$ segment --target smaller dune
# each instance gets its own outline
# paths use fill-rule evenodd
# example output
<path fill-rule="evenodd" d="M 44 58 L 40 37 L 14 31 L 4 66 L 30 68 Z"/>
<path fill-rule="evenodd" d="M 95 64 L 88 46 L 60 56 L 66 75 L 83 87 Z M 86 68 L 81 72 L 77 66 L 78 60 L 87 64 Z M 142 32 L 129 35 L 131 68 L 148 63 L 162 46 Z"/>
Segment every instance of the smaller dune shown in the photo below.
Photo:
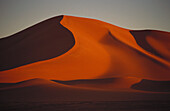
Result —
<path fill-rule="evenodd" d="M 44 85 L 45 86 L 55 86 L 59 85 L 55 82 L 49 80 L 38 78 L 34 78 L 36 79 L 32 79 L 19 82 L 15 83 L 0 83 L 0 90 L 11 89 L 20 88 L 25 87 L 40 86 Z"/>
<path fill-rule="evenodd" d="M 138 83 L 135 84 L 130 87 L 133 89 L 145 91 L 160 92 L 170 92 L 170 81 L 156 81 L 143 79 L 143 80 Z"/>
<path fill-rule="evenodd" d="M 36 78 L 37 79 L 33 79 L 15 83 L 14 82 L 12 86 L 7 86 L 5 90 L 5 88 L 1 88 L 0 93 L 0 102 L 9 101 L 20 101 L 24 102 L 29 101 L 39 101 L 37 102 L 44 101 L 118 101 L 139 100 L 169 100 L 170 96 L 170 94 L 168 93 L 156 93 L 137 91 L 133 89 L 129 90 L 113 90 L 95 89 L 93 86 L 93 89 L 80 87 L 74 87 L 73 84 L 88 84 L 88 87 L 93 85 L 91 84 L 95 84 L 95 86 L 99 88 L 100 84 L 106 84 L 106 87 L 108 87 L 107 84 L 119 83 L 121 79 L 123 82 L 125 79 L 116 78 L 110 79 L 100 80 L 102 79 L 96 80 L 75 80 L 67 82 L 65 80 L 65 83 L 60 81 L 56 82 L 48 80 Z M 125 84 L 127 83 L 126 81 Z"/>
<path fill-rule="evenodd" d="M 66 85 L 69 85 L 79 87 L 93 88 L 98 89 L 112 90 L 125 89 L 130 89 L 131 85 L 132 85 L 139 82 L 140 80 L 141 82 L 141 79 L 133 77 L 116 77 L 114 78 L 95 79 L 84 79 L 74 80 L 66 81 L 56 80 L 52 80 L 52 81 Z"/>

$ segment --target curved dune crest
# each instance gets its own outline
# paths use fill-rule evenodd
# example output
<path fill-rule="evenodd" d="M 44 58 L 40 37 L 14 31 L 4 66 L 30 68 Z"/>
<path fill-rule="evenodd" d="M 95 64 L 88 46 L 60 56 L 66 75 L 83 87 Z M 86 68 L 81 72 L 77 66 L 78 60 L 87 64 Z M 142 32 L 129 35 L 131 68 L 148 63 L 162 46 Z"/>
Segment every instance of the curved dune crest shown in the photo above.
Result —
<path fill-rule="evenodd" d="M 170 33 L 161 31 L 151 30 L 146 30 L 140 31 L 142 30 L 137 30 L 135 31 L 130 31 L 130 32 L 136 40 L 136 41 L 138 44 L 139 45 L 144 49 L 151 53 L 164 59 L 168 61 L 170 61 L 170 53 L 169 49 L 170 45 L 169 43 L 170 39 Z"/>
<path fill-rule="evenodd" d="M 71 32 L 61 25 L 60 22 L 62 20 L 63 16 L 57 16 L 39 23 L 20 32 L 5 38 L 0 39 L 0 53 L 1 51 L 0 60 L 0 71 L 12 69 L 17 67 L 36 62 L 46 60 L 57 57 L 65 53 L 69 50 L 74 46 L 75 42 L 74 38 Z"/>
<path fill-rule="evenodd" d="M 71 39 L 68 40 L 70 44 L 64 52 L 57 57 L 49 58 L 46 60 L 36 62 L 0 72 L 0 82 L 18 82 L 24 80 L 35 78 L 41 78 L 57 80 L 64 80 L 87 79 L 92 79 L 122 77 L 135 77 L 143 79 L 156 80 L 170 80 L 170 75 L 169 48 L 170 36 L 169 32 L 149 31 L 149 35 L 147 31 L 134 31 L 118 27 L 101 21 L 92 19 L 76 17 L 68 16 L 64 16 L 60 22 L 61 26 L 68 29 L 62 29 L 69 33 L 67 37 Z M 56 27 L 55 26 L 51 29 L 51 33 L 60 33 L 60 27 Z M 52 47 L 49 51 L 57 52 Z M 51 46 L 51 43 L 47 43 L 47 41 L 44 42 L 49 46 Z M 73 47 L 73 36 L 75 41 L 75 45 Z M 64 46 L 69 44 L 60 42 L 61 43 Z M 46 34 L 47 32 L 43 33 L 39 32 L 40 35 Z M 9 66 L 6 64 L 2 64 L 3 67 Z M 62 50 L 62 47 L 56 46 L 57 47 Z M 24 41 L 30 38 L 25 39 L 23 35 Z M 53 46 L 55 48 L 55 40 Z M 65 38 L 65 35 L 60 36 Z M 14 50 L 17 47 L 13 47 Z M 47 24 L 49 22 L 44 22 Z M 53 41 L 53 39 L 50 40 Z"/>

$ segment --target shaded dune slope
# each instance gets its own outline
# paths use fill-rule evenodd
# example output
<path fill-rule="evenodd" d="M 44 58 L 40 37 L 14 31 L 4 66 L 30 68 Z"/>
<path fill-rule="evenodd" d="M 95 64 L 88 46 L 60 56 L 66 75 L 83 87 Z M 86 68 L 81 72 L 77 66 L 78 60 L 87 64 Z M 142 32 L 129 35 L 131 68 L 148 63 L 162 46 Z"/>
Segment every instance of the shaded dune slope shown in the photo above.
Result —
<path fill-rule="evenodd" d="M 159 92 L 170 92 L 170 81 L 158 81 L 146 80 L 144 79 L 138 83 L 132 85 L 131 88 L 133 89 L 146 91 Z"/>
<path fill-rule="evenodd" d="M 9 47 L 7 48 L 1 48 L 3 54 L 2 58 L 5 58 L 1 64 L 3 71 L 0 71 L 0 82 L 3 83 L 17 82 L 34 78 L 43 78 L 47 79 L 64 81 L 82 79 L 95 79 L 114 78 L 139 78 L 139 80 L 145 79 L 149 80 L 168 81 L 170 80 L 170 65 L 169 58 L 170 50 L 169 52 L 170 33 L 166 32 L 149 30 L 139 31 L 134 31 L 118 27 L 114 25 L 110 24 L 97 20 L 85 18 L 69 16 L 67 16 L 53 18 L 36 25 L 17 34 L 0 40 L 5 45 L 2 47 Z M 15 42 L 15 46 L 10 44 L 6 45 L 6 41 L 7 42 L 14 44 L 15 39 L 20 38 L 24 38 L 19 42 Z M 46 26 L 42 24 L 50 24 L 51 27 L 47 27 L 48 31 L 43 31 L 46 30 Z M 44 41 L 39 43 L 42 36 Z M 5 56 L 5 55 L 9 56 L 9 62 Z M 25 53 L 26 46 L 29 46 L 28 51 L 27 49 Z M 28 65 L 22 64 L 23 60 Z M 32 34 L 35 30 L 40 30 L 37 32 Z M 26 36 L 29 31 L 30 36 Z M 34 41 L 36 45 L 29 45 L 34 43 Z M 40 27 L 40 29 L 35 28 L 33 27 Z M 18 67 L 15 63 L 20 64 Z M 45 28 L 41 31 L 41 27 Z M 38 37 L 36 33 L 40 34 Z M 120 80 L 126 81 L 125 79 Z M 56 36 L 59 34 L 60 36 Z"/>
<path fill-rule="evenodd" d="M 59 16 L 44 21 L 37 24 L 18 33 L 5 38 L 0 39 L 0 53 L 1 51 L 0 58 L 0 70 L 7 70 L 35 62 L 50 59 L 56 57 L 63 54 L 73 47 L 75 43 L 74 38 L 71 32 L 61 25 L 60 22 L 62 20 L 63 16 Z"/>
<path fill-rule="evenodd" d="M 169 46 L 170 37 L 170 33 L 161 31 L 151 30 L 135 30 L 133 31 L 133 30 L 129 32 L 133 35 L 133 36 L 138 44 L 140 46 L 144 49 L 151 53 L 164 59 L 168 61 L 170 61 L 170 53 L 169 49 L 170 45 Z"/>

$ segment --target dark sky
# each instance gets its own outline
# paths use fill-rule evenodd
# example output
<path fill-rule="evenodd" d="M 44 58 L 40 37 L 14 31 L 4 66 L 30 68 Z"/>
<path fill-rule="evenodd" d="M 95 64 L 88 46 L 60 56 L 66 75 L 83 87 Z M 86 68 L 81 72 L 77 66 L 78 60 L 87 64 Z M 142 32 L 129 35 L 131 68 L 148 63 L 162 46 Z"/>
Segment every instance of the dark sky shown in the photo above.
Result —
<path fill-rule="evenodd" d="M 24 29 L 37 23 L 41 21 L 49 18 L 55 16 L 63 14 L 66 15 L 78 16 L 98 19 L 119 26 L 130 29 L 153 29 L 166 31 L 170 32 L 170 0 L 0 0 L 0 38 L 3 37 L 13 34 Z"/>

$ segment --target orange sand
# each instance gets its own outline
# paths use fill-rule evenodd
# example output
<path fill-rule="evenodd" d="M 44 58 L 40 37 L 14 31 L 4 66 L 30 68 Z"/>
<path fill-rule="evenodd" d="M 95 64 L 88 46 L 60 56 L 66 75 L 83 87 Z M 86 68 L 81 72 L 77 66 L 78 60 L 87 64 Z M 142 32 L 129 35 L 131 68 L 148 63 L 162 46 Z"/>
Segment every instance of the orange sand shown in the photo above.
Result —
<path fill-rule="evenodd" d="M 17 82 L 34 78 L 40 78 L 60 80 L 90 79 L 100 78 L 123 77 L 135 77 L 143 79 L 160 80 L 170 80 L 170 53 L 169 49 L 170 35 L 169 33 L 163 33 L 166 37 L 162 39 L 162 32 L 158 32 L 152 31 L 153 34 L 146 37 L 148 44 L 155 49 L 158 53 L 164 57 L 164 58 L 158 56 L 142 48 L 136 41 L 132 34 L 129 31 L 131 30 L 121 28 L 101 21 L 92 19 L 76 17 L 68 16 L 64 16 L 61 22 L 61 24 L 73 33 L 75 40 L 75 44 L 72 49 L 60 56 L 52 59 L 37 62 L 26 65 L 21 66 L 16 68 L 0 72 L 0 82 Z"/>

